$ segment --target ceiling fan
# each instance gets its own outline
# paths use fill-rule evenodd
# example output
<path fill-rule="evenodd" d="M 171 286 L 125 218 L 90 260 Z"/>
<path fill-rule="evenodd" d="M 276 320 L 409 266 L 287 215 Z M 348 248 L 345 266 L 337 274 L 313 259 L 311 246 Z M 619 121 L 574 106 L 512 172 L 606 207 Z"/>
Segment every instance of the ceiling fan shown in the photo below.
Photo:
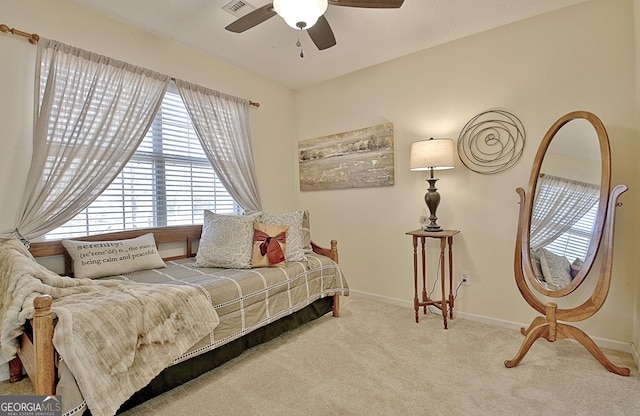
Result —
<path fill-rule="evenodd" d="M 313 42 L 320 51 L 336 45 L 335 36 L 324 14 L 328 5 L 364 8 L 400 8 L 405 0 L 273 0 L 273 2 L 256 9 L 225 27 L 226 30 L 237 33 L 241 33 L 263 22 L 276 15 L 281 16 L 287 24 L 295 29 L 306 30 Z"/>

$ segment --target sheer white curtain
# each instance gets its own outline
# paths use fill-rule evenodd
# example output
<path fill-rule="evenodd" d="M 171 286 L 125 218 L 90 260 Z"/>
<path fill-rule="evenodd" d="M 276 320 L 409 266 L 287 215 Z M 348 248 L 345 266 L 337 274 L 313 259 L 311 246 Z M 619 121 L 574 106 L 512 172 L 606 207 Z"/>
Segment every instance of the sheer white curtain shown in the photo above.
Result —
<path fill-rule="evenodd" d="M 530 246 L 532 250 L 543 247 L 553 241 L 568 230 L 590 210 L 599 200 L 599 187 L 596 185 L 550 175 L 546 175 L 539 179 L 539 190 L 536 196 L 536 200 L 532 215 L 530 238 Z"/>
<path fill-rule="evenodd" d="M 131 157 L 149 129 L 169 83 L 170 77 L 54 41 L 41 38 L 38 44 L 36 67 L 35 112 L 32 160 L 21 205 L 21 215 L 14 233 L 27 240 L 37 237 L 65 223 L 96 199 L 112 181 Z"/>
<path fill-rule="evenodd" d="M 176 80 L 178 89 L 204 150 L 216 173 L 225 187 L 235 200 L 246 210 L 261 210 L 261 204 L 254 164 L 250 136 L 248 106 L 248 101 L 180 80 Z"/>

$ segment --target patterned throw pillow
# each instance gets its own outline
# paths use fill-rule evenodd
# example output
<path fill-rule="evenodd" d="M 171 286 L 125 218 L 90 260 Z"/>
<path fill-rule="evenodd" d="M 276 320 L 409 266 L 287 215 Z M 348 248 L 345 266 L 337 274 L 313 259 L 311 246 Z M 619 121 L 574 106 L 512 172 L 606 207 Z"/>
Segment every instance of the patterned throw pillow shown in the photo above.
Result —
<path fill-rule="evenodd" d="M 552 285 L 557 289 L 561 289 L 565 287 L 571 282 L 572 278 L 570 273 L 571 265 L 569 261 L 566 257 L 557 255 L 548 250 L 543 248 L 540 260 L 542 272 L 547 283 Z"/>
<path fill-rule="evenodd" d="M 260 267 L 279 266 L 284 264 L 285 258 L 284 251 L 286 248 L 286 233 L 289 227 L 287 226 L 271 226 L 258 222 L 254 222 L 254 226 L 253 249 L 251 261 L 251 266 L 255 268 Z"/>
<path fill-rule="evenodd" d="M 205 210 L 203 228 L 195 263 L 195 267 L 212 267 L 246 269 L 251 267 L 252 243 L 254 230 L 253 223 L 260 216 L 260 212 L 249 215 L 224 215 Z"/>
<path fill-rule="evenodd" d="M 304 210 L 303 213 L 303 251 L 306 253 L 312 253 L 313 251 L 311 244 L 310 225 L 310 216 L 308 210 Z"/>
<path fill-rule="evenodd" d="M 301 210 L 291 212 L 275 214 L 267 213 L 263 213 L 260 221 L 267 225 L 272 225 L 289 226 L 288 230 L 286 234 L 286 242 L 285 255 L 286 261 L 307 261 L 304 250 L 304 242 L 303 223 L 304 211 Z"/>
<path fill-rule="evenodd" d="M 154 236 L 151 232 L 132 239 L 108 241 L 93 241 L 63 240 L 62 243 L 72 260 L 73 264 L 73 276 L 77 278 L 94 278 L 117 275 L 143 270 L 167 267 L 157 249 Z"/>

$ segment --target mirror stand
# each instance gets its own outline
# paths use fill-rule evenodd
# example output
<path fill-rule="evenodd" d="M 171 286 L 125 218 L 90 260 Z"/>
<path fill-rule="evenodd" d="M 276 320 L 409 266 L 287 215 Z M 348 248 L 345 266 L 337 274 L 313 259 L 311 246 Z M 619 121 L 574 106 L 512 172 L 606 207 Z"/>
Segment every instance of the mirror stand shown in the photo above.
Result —
<path fill-rule="evenodd" d="M 624 376 L 630 376 L 630 369 L 617 366 L 610 361 L 590 337 L 582 330 L 574 326 L 559 321 L 575 322 L 583 320 L 595 314 L 601 307 L 606 299 L 610 286 L 613 254 L 615 211 L 617 204 L 618 197 L 628 189 L 626 185 L 618 185 L 612 190 L 607 208 L 607 213 L 604 226 L 603 247 L 603 256 L 599 279 L 591 297 L 579 306 L 569 309 L 558 309 L 557 304 L 550 302 L 544 304 L 533 293 L 526 282 L 523 255 L 527 260 L 529 256 L 528 249 L 523 250 L 527 245 L 522 243 L 528 239 L 528 229 L 527 212 L 525 208 L 526 197 L 525 192 L 521 187 L 516 190 L 520 197 L 520 208 L 514 264 L 515 275 L 517 286 L 527 303 L 544 316 L 537 316 L 528 328 L 521 328 L 521 333 L 526 337 L 514 359 L 504 361 L 505 366 L 509 368 L 517 366 L 537 339 L 543 338 L 551 342 L 561 339 L 571 338 L 577 341 L 587 349 L 589 353 L 609 371 Z"/>

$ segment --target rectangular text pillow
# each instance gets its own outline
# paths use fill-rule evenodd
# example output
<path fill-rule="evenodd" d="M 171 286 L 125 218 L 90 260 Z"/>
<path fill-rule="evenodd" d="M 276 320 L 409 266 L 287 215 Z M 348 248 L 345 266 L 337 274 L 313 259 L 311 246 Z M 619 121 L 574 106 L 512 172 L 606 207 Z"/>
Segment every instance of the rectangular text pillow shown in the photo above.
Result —
<path fill-rule="evenodd" d="M 123 274 L 143 270 L 167 267 L 157 249 L 153 233 L 149 233 L 133 239 L 106 241 L 93 241 L 63 240 L 62 243 L 72 260 L 74 277 L 81 278 L 95 278 Z"/>

